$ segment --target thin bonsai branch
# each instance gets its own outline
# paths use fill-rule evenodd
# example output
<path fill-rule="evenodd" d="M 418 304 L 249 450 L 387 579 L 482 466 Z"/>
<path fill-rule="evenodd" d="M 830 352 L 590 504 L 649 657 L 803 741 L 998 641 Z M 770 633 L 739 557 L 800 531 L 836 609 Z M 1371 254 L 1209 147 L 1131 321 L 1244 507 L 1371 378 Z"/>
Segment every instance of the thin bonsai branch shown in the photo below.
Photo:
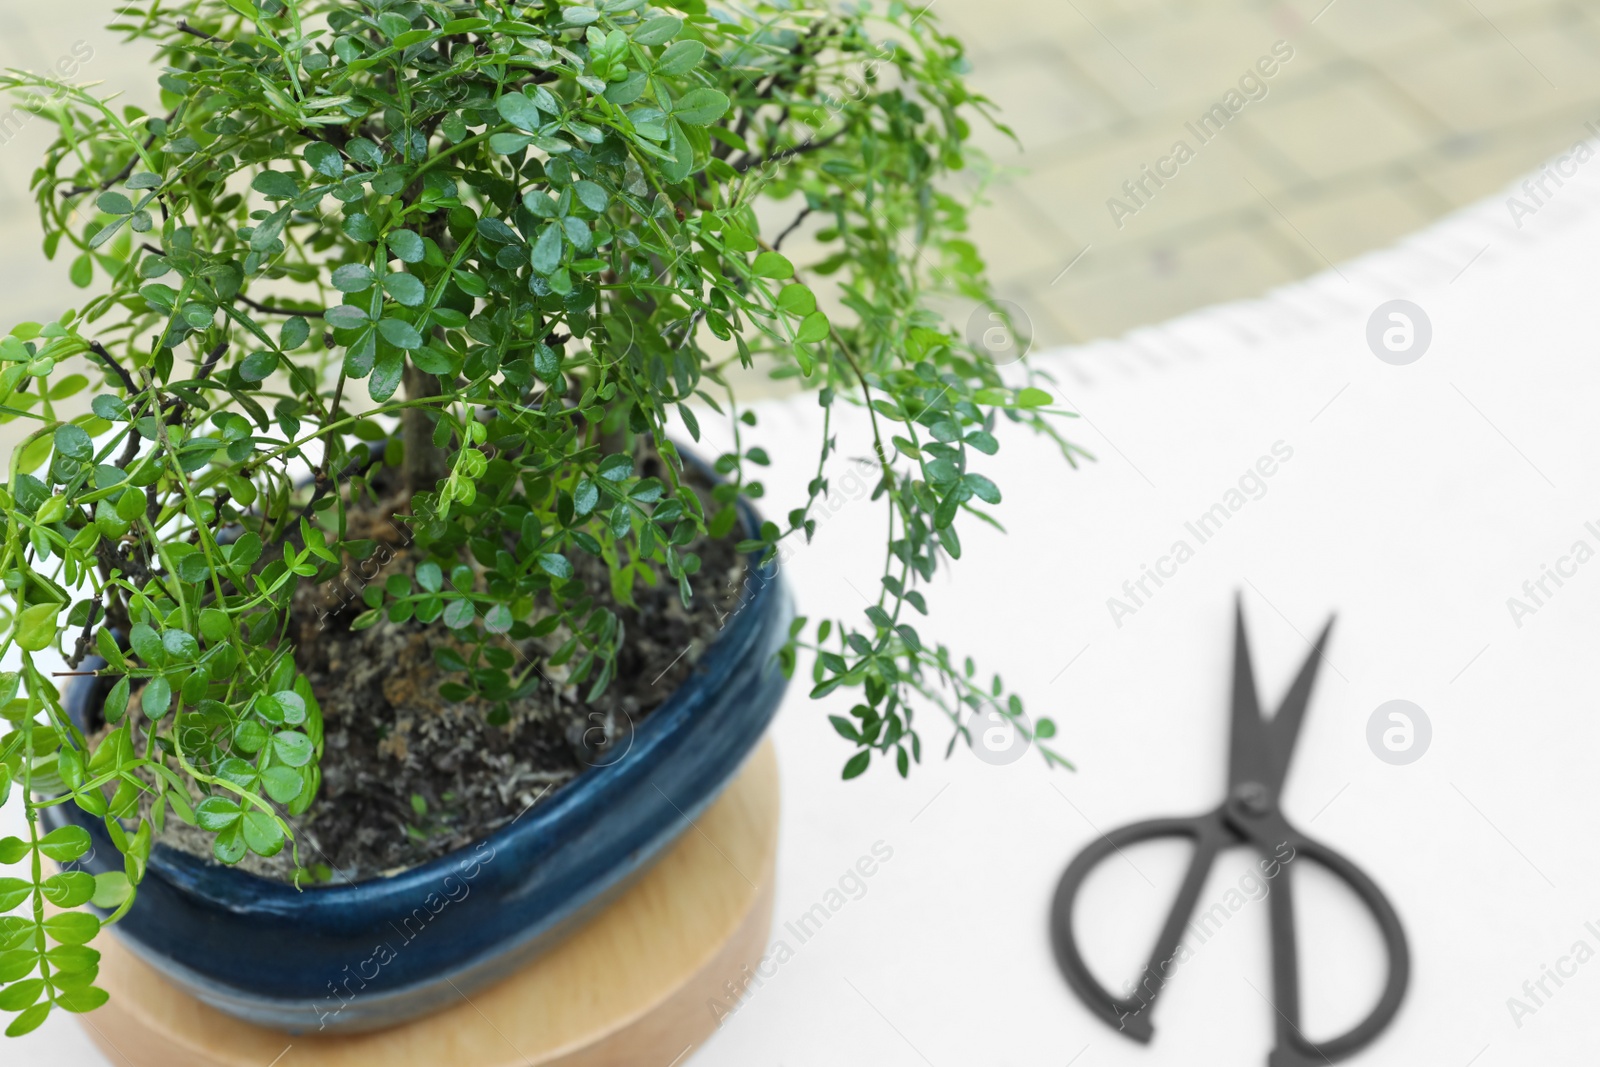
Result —
<path fill-rule="evenodd" d="M 772 251 L 780 251 L 784 241 L 801 226 L 812 213 L 812 209 L 809 205 L 802 208 L 795 217 L 777 236 L 772 243 Z"/>
<path fill-rule="evenodd" d="M 300 316 L 314 318 L 320 318 L 324 317 L 325 312 L 320 310 L 310 310 L 286 308 L 282 308 L 265 304 L 248 297 L 241 293 L 235 296 L 234 300 L 260 313 L 290 316 Z"/>
<path fill-rule="evenodd" d="M 753 169 L 758 169 L 788 161 L 829 147 L 839 142 L 848 131 L 841 130 L 820 140 L 808 139 L 801 143 L 772 153 L 763 157 L 746 157 L 731 164 L 736 172 L 743 174 Z"/>
<path fill-rule="evenodd" d="M 348 464 L 336 476 L 330 477 L 324 473 L 315 481 L 311 495 L 293 520 L 285 522 L 277 537 L 268 544 L 268 549 L 275 549 L 283 545 L 285 540 L 297 532 L 300 520 L 309 520 L 313 515 L 317 504 L 336 488 L 346 483 L 353 477 L 365 471 L 382 460 L 381 452 L 375 454 L 364 448 L 358 448 Z"/>
<path fill-rule="evenodd" d="M 69 667 L 75 669 L 79 666 L 87 654 L 93 639 L 93 632 L 102 610 L 102 602 L 100 597 L 96 596 L 90 603 L 90 609 L 86 621 L 74 647 L 72 655 L 67 658 L 66 662 Z"/>
<path fill-rule="evenodd" d="M 98 341 L 90 341 L 89 346 L 90 351 L 106 364 L 107 369 L 116 374 L 122 385 L 125 392 L 130 395 L 139 391 L 131 375 Z"/>
<path fill-rule="evenodd" d="M 180 18 L 175 24 L 175 29 L 180 32 L 212 43 L 225 44 L 230 43 L 225 39 L 211 34 L 190 26 L 186 20 Z"/>

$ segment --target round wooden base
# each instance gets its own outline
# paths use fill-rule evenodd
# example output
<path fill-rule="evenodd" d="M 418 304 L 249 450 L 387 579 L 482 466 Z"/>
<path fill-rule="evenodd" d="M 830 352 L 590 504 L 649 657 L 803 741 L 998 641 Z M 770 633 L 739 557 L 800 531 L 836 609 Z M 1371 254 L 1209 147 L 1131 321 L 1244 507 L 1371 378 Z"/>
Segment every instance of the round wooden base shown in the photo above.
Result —
<path fill-rule="evenodd" d="M 118 1067 L 473 1067 L 622 1067 L 635 1064 L 678 1065 L 713 1031 L 729 1003 L 725 984 L 756 964 L 765 950 L 772 917 L 778 807 L 776 758 L 770 741 L 763 743 L 738 777 L 650 871 L 598 917 L 519 973 L 438 1013 L 387 1030 L 344 1036 L 291 1035 L 246 1024 L 211 1009 L 171 986 L 109 936 L 99 938 L 101 983 L 112 995 L 109 1004 L 81 1018 L 90 1036 Z"/>

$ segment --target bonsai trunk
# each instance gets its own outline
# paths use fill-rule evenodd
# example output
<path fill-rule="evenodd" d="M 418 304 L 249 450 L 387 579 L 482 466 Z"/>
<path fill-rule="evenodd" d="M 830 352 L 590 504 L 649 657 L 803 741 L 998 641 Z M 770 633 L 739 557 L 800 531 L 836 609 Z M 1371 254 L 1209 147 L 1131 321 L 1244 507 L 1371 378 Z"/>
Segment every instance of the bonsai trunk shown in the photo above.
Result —
<path fill-rule="evenodd" d="M 446 451 L 433 443 L 434 424 L 428 419 L 428 409 L 423 407 L 406 407 L 401 412 L 401 435 L 403 447 L 402 475 L 406 491 L 410 493 L 433 491 L 440 480 L 448 476 L 449 470 Z M 413 401 L 440 394 L 440 384 L 435 376 L 419 370 L 408 363 L 402 374 L 407 399 Z"/>

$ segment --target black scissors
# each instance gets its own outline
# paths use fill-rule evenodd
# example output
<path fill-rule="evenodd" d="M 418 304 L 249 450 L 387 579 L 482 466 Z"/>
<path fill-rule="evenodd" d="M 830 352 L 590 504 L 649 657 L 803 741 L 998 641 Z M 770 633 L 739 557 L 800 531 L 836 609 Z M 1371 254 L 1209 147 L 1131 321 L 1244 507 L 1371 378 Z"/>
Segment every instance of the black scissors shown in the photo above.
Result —
<path fill-rule="evenodd" d="M 1348 1057 L 1373 1041 L 1397 1013 L 1409 980 L 1409 951 L 1399 916 L 1375 883 L 1345 856 L 1299 833 L 1278 808 L 1282 787 L 1332 622 L 1326 625 L 1273 720 L 1264 720 L 1257 699 L 1241 604 L 1237 608 L 1228 795 L 1217 809 L 1194 817 L 1154 819 L 1123 827 L 1088 845 L 1068 866 L 1057 888 L 1051 911 L 1051 934 L 1057 962 L 1074 992 L 1099 1018 L 1143 1044 L 1154 1034 L 1149 1015 L 1157 995 L 1171 975 L 1171 966 L 1212 864 L 1223 848 L 1246 845 L 1281 862 L 1284 845 L 1324 867 L 1350 887 L 1377 921 L 1388 953 L 1388 977 L 1383 993 L 1371 1013 L 1348 1033 L 1320 1042 L 1308 1042 L 1300 1028 L 1298 961 L 1289 865 L 1282 864 L 1269 888 L 1276 1042 L 1267 1067 L 1314 1067 Z M 1130 996 L 1117 997 L 1102 987 L 1088 969 L 1073 934 L 1072 912 L 1079 889 L 1095 865 L 1130 845 L 1163 837 L 1191 838 L 1196 851 L 1137 987 Z"/>

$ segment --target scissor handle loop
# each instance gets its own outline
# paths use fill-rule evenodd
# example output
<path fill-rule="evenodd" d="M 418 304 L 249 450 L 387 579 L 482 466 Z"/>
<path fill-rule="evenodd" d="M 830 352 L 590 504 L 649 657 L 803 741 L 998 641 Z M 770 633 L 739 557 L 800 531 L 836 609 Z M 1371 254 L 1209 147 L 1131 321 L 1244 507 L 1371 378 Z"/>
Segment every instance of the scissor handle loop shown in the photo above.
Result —
<path fill-rule="evenodd" d="M 1154 1033 L 1147 1012 L 1166 979 L 1159 969 L 1160 959 L 1171 954 L 1218 849 L 1237 842 L 1215 813 L 1195 817 L 1152 819 L 1116 829 L 1087 844 L 1067 867 L 1060 880 L 1050 909 L 1051 942 L 1059 968 L 1080 1000 L 1110 1026 L 1145 1044 Z M 1164 837 L 1188 838 L 1195 842 L 1195 853 L 1168 920 L 1157 941 L 1134 996 L 1120 998 L 1104 988 L 1090 970 L 1078 946 L 1072 920 L 1077 896 L 1088 875 L 1100 862 L 1130 846 Z"/>
<path fill-rule="evenodd" d="M 1388 973 L 1384 989 L 1373 1009 L 1362 1021 L 1345 1033 L 1316 1043 L 1306 1039 L 1300 1027 L 1298 953 L 1294 930 L 1293 895 L 1286 865 L 1282 884 L 1274 886 L 1269 896 L 1273 947 L 1274 999 L 1278 1044 L 1269 1059 L 1269 1067 L 1317 1067 L 1348 1057 L 1373 1042 L 1400 1009 L 1409 980 L 1410 961 L 1408 943 L 1399 916 L 1379 887 L 1363 870 L 1335 849 L 1286 828 L 1286 836 L 1297 855 L 1320 865 L 1348 885 L 1376 921 L 1388 954 Z"/>

